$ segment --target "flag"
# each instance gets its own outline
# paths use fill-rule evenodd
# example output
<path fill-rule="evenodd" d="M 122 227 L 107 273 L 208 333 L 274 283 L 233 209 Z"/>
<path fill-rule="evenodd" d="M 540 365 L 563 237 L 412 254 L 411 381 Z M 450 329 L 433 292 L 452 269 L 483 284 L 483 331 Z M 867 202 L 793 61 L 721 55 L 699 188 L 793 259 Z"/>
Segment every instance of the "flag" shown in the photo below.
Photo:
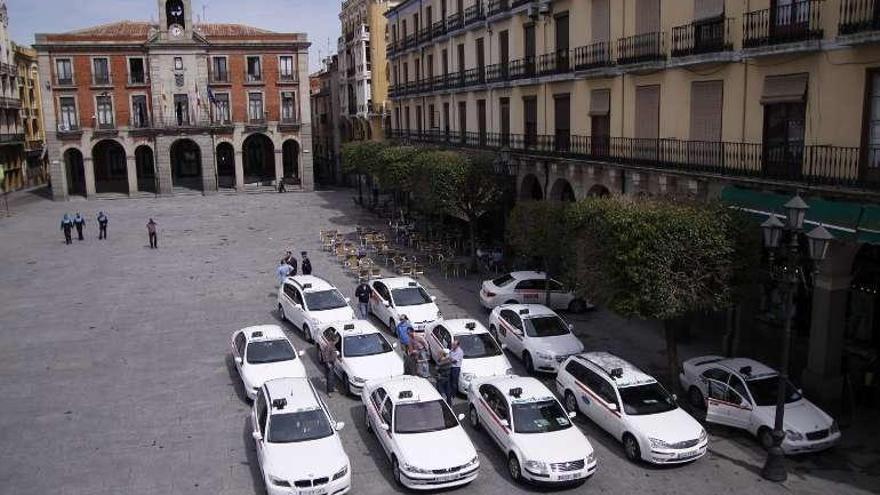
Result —
<path fill-rule="evenodd" d="M 208 98 L 211 103 L 216 103 L 216 101 L 214 93 L 210 87 L 207 89 Z"/>

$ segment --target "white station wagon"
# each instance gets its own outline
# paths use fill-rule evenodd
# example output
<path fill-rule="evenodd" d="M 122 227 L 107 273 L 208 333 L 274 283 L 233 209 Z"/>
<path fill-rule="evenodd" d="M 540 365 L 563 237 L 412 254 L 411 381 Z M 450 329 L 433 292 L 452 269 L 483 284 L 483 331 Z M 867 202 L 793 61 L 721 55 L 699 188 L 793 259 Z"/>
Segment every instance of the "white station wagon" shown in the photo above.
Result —
<path fill-rule="evenodd" d="M 233 360 L 240 376 L 245 391 L 249 399 L 253 400 L 259 389 L 265 381 L 277 378 L 294 377 L 306 377 L 306 372 L 300 357 L 304 356 L 304 351 L 297 351 L 278 325 L 263 325 L 244 328 L 234 333 L 231 339 L 231 344 Z"/>
<path fill-rule="evenodd" d="M 752 359 L 715 356 L 703 356 L 684 361 L 679 378 L 682 388 L 688 391 L 689 402 L 695 407 L 706 408 L 708 422 L 744 429 L 757 437 L 765 448 L 771 447 L 779 382 L 779 375 L 775 370 Z M 808 400 L 789 381 L 787 385 L 784 421 L 785 437 L 782 444 L 783 451 L 787 454 L 793 454 L 819 451 L 829 448 L 838 442 L 841 436 L 837 423 L 830 416 Z"/>
<path fill-rule="evenodd" d="M 499 344 L 483 325 L 473 319 L 442 320 L 427 328 L 426 337 L 432 358 L 436 362 L 441 358 L 441 351 L 451 349 L 452 339 L 457 339 L 463 351 L 463 358 L 460 376 L 458 393 L 466 394 L 471 382 L 476 379 L 497 376 L 510 375 L 514 374 L 511 365 Z"/>
<path fill-rule="evenodd" d="M 494 279 L 483 281 L 480 292 L 480 301 L 482 306 L 490 310 L 501 304 L 546 304 L 548 289 L 550 301 L 549 306 L 555 310 L 564 310 L 577 313 L 585 311 L 593 307 L 559 282 L 553 279 L 548 280 L 545 273 L 537 271 L 518 271 L 502 275 Z"/>
<path fill-rule="evenodd" d="M 582 432 L 570 422 L 575 412 L 567 413 L 549 389 L 534 377 L 505 376 L 474 382 L 468 393 L 470 423 L 473 428 L 485 430 L 506 456 L 509 474 L 514 481 L 524 480 L 540 484 L 575 484 L 583 482 L 596 471 L 597 463 L 593 447 Z"/>
<path fill-rule="evenodd" d="M 556 379 L 557 389 L 569 411 L 580 411 L 595 424 L 623 443 L 625 454 L 633 463 L 642 460 L 656 464 L 669 464 L 693 461 L 707 453 L 708 436 L 705 430 L 694 418 L 677 406 L 675 396 L 670 394 L 653 378 L 622 359 L 606 352 L 589 352 L 569 358 L 563 365 Z"/>
<path fill-rule="evenodd" d="M 572 332 L 573 327 L 567 323 L 557 314 L 545 306 L 536 304 L 518 305 L 502 305 L 495 308 L 489 315 L 490 331 L 512 354 L 521 359 L 529 373 L 541 372 L 556 373 L 559 366 L 568 356 L 583 352 L 584 346 Z"/>
<path fill-rule="evenodd" d="M 349 304 L 349 299 L 343 296 L 339 290 L 323 279 L 310 275 L 301 275 L 287 278 L 280 286 L 277 300 L 279 317 L 284 321 L 288 321 L 300 330 L 307 341 L 314 342 L 318 327 L 331 322 L 346 321 L 354 319 L 355 315 Z"/>
<path fill-rule="evenodd" d="M 391 463 L 395 481 L 406 488 L 420 490 L 432 490 L 464 485 L 477 479 L 480 464 L 476 450 L 459 422 L 465 415 L 456 416 L 431 383 L 421 377 L 403 376 L 391 379 L 368 382 L 362 392 L 362 399 L 365 406 L 365 422 L 368 430 L 373 431 Z"/>
<path fill-rule="evenodd" d="M 373 280 L 370 284 L 372 290 L 369 307 L 371 313 L 388 326 L 393 333 L 402 316 L 406 314 L 415 331 L 424 331 L 427 326 L 441 318 L 442 314 L 435 302 L 436 297 L 430 295 L 418 282 L 408 277 L 392 277 Z"/>
<path fill-rule="evenodd" d="M 385 336 L 368 320 L 353 320 L 328 325 L 318 334 L 317 345 L 322 349 L 329 345 L 329 336 L 334 332 L 339 335 L 336 345 L 339 357 L 335 370 L 343 390 L 352 395 L 358 395 L 366 382 L 370 380 L 396 377 L 404 374 L 404 363 L 402 357 L 395 351 L 397 343 L 389 343 Z M 323 354 L 318 352 L 319 361 L 323 359 Z"/>

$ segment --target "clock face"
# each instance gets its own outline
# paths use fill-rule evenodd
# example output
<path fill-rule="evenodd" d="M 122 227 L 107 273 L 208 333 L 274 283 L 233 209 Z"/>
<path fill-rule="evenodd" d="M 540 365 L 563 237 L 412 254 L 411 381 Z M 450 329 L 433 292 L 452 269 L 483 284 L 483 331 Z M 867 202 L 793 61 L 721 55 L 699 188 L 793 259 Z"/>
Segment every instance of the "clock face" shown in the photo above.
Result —
<path fill-rule="evenodd" d="M 170 28 L 170 32 L 172 36 L 177 37 L 178 37 L 183 33 L 183 29 L 178 25 L 172 25 Z"/>

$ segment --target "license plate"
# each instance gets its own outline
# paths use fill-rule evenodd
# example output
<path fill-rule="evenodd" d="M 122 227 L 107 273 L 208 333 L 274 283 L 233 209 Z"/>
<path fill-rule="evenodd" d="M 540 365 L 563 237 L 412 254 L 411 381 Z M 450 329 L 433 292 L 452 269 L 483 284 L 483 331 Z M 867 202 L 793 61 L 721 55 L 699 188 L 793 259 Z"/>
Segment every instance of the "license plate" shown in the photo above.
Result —
<path fill-rule="evenodd" d="M 457 474 L 452 474 L 450 475 L 445 475 L 437 477 L 437 480 L 441 482 L 445 482 L 452 481 L 456 479 L 458 479 L 459 475 Z"/>
<path fill-rule="evenodd" d="M 682 452 L 678 453 L 676 457 L 679 459 L 685 459 L 697 456 L 699 454 L 699 450 L 695 450 L 697 451 L 690 451 Z"/>
<path fill-rule="evenodd" d="M 567 481 L 579 478 L 581 474 L 577 473 L 573 473 L 575 474 L 564 474 L 558 475 L 558 480 L 561 481 Z"/>
<path fill-rule="evenodd" d="M 311 489 L 307 489 L 299 491 L 301 495 L 322 495 L 326 492 L 324 488 L 313 488 Z"/>

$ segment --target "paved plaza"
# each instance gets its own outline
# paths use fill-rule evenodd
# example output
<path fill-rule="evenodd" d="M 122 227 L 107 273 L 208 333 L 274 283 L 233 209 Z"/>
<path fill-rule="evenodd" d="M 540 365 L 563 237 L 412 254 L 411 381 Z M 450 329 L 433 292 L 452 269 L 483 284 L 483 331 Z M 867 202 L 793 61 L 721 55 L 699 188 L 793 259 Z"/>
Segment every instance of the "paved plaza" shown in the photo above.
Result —
<path fill-rule="evenodd" d="M 12 216 L 0 220 L 0 494 L 20 495 L 71 494 L 264 494 L 247 417 L 249 409 L 229 354 L 229 338 L 234 330 L 254 324 L 276 323 L 274 267 L 285 249 L 310 252 L 315 272 L 351 297 L 356 283 L 320 248 L 319 229 L 333 228 L 352 233 L 357 225 L 379 225 L 376 218 L 353 207 L 350 190 L 309 193 L 220 195 L 166 198 L 57 202 L 26 194 L 11 198 Z M 845 443 L 832 451 L 791 460 L 789 481 L 784 486 L 763 481 L 758 474 L 765 455 L 754 440 L 733 430 L 710 428 L 709 455 L 689 465 L 658 468 L 628 463 L 619 444 L 580 416 L 576 421 L 594 444 L 599 462 L 597 475 L 571 492 L 679 494 L 788 493 L 808 494 L 879 493 L 880 467 L 877 440 L 843 432 Z M 571 317 L 588 350 L 610 350 L 651 371 L 660 371 L 665 361 L 662 333 L 654 324 L 624 321 L 601 310 Z M 381 494 L 400 491 L 391 480 L 390 466 L 373 436 L 364 429 L 362 406 L 355 398 L 336 394 L 328 402 L 334 414 L 348 425 L 340 434 L 353 466 L 353 494 Z M 503 457 L 484 433 L 466 428 L 481 455 L 481 475 L 472 485 L 453 491 L 464 494 L 526 493 L 537 490 L 510 482 Z M 468 315 L 486 323 L 486 313 L 478 307 L 476 278 L 445 279 L 433 271 L 422 282 L 436 296 L 446 318 Z M 63 213 L 78 211 L 87 216 L 86 240 L 66 247 L 58 224 Z M 306 366 L 319 389 L 324 389 L 314 350 L 288 325 L 288 332 L 297 347 L 307 349 Z M 99 242 L 94 218 L 99 209 L 109 214 L 109 240 Z M 159 224 L 159 250 L 149 250 L 145 224 L 151 216 Z M 695 344 L 681 346 L 682 359 L 701 351 Z M 456 410 L 465 413 L 464 399 L 457 400 Z"/>

